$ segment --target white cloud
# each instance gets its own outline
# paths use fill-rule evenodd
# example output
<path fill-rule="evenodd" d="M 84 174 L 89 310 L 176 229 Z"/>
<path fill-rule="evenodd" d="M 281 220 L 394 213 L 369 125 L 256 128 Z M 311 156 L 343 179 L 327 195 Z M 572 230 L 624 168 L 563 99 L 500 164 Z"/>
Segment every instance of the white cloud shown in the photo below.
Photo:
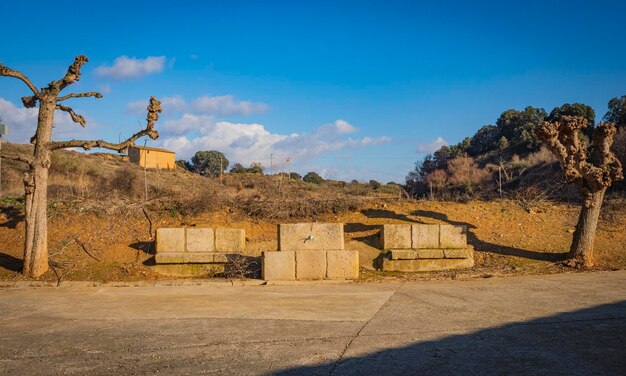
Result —
<path fill-rule="evenodd" d="M 238 101 L 231 95 L 226 95 L 222 96 L 206 96 L 200 97 L 194 100 L 192 106 L 195 111 L 202 113 L 212 113 L 224 115 L 246 115 L 263 112 L 267 111 L 268 107 L 266 104 L 258 102 L 242 101 Z"/>
<path fill-rule="evenodd" d="M 9 131 L 6 137 L 8 141 L 19 143 L 29 143 L 31 138 L 34 134 L 37 126 L 38 108 L 31 108 L 17 107 L 12 103 L 0 97 L 0 117 L 3 123 L 9 126 Z M 56 111 L 55 113 L 53 135 L 54 139 L 85 137 L 88 133 L 78 124 L 74 123 L 66 112 Z M 93 128 L 94 123 L 87 118 L 87 126 Z"/>
<path fill-rule="evenodd" d="M 353 133 L 357 131 L 357 128 L 352 125 L 346 121 L 341 119 L 337 119 L 334 123 L 340 133 Z"/>
<path fill-rule="evenodd" d="M 354 139 L 345 137 L 345 131 L 335 126 L 323 126 L 316 128 L 313 132 L 300 134 L 295 133 L 290 135 L 271 133 L 262 124 L 254 123 L 234 123 L 223 121 L 216 121 L 212 116 L 204 115 L 184 114 L 180 119 L 167 121 L 160 128 L 163 135 L 162 142 L 163 146 L 176 152 L 177 158 L 188 159 L 198 150 L 218 150 L 224 152 L 231 162 L 237 162 L 245 164 L 260 161 L 265 165 L 269 165 L 269 158 L 272 153 L 275 157 L 275 161 L 283 160 L 289 157 L 301 162 L 327 153 L 336 151 L 346 148 L 364 147 L 384 143 L 391 140 L 387 137 L 366 137 Z"/>
<path fill-rule="evenodd" d="M 95 74 L 101 76 L 119 80 L 129 78 L 138 78 L 150 74 L 159 73 L 163 71 L 165 66 L 166 60 L 166 56 L 151 56 L 144 59 L 133 58 L 126 56 L 121 56 L 115 59 L 112 66 L 103 65 L 95 69 Z"/>
<path fill-rule="evenodd" d="M 442 137 L 437 137 L 435 140 L 427 144 L 422 144 L 418 145 L 417 150 L 417 152 L 422 153 L 432 153 L 434 152 L 443 146 L 448 145 L 448 142 Z"/>

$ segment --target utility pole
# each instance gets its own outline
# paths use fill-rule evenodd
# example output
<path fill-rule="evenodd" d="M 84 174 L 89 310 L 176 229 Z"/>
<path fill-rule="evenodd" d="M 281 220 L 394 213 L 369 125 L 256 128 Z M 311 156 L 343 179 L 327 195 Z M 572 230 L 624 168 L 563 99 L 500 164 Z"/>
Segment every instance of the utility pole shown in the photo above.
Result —
<path fill-rule="evenodd" d="M 1 152 L 2 143 L 2 139 L 3 135 L 7 133 L 8 129 L 9 128 L 5 125 L 1 123 L 0 124 L 0 150 Z M 1 156 L 0 158 L 0 195 L 2 191 L 2 175 Z"/>
<path fill-rule="evenodd" d="M 223 159 L 221 153 L 220 155 L 220 172 L 219 170 L 220 176 L 220 184 L 223 184 Z"/>
<path fill-rule="evenodd" d="M 499 192 L 500 200 L 502 197 L 502 168 L 500 165 L 499 170 Z"/>
<path fill-rule="evenodd" d="M 273 158 L 273 155 L 275 154 L 271 154 L 270 157 L 270 167 L 271 175 L 274 175 Z"/>
<path fill-rule="evenodd" d="M 288 177 L 290 181 L 291 179 L 291 157 L 289 157 L 287 158 L 288 170 Z"/>

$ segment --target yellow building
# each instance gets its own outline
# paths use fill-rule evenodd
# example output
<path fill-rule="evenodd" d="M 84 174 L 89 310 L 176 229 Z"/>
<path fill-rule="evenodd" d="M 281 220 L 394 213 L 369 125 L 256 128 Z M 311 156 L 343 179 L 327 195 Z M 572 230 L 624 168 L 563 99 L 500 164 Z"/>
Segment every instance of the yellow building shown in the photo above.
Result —
<path fill-rule="evenodd" d="M 175 153 L 171 151 L 159 148 L 140 146 L 137 146 L 128 148 L 128 157 L 131 162 L 145 168 L 160 169 L 176 169 L 175 158 Z"/>

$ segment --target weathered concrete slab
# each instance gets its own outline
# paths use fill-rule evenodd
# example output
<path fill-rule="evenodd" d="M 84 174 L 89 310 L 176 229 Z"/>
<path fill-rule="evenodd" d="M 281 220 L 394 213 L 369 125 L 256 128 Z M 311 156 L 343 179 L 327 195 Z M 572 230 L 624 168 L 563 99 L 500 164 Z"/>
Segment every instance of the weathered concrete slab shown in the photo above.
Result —
<path fill-rule="evenodd" d="M 223 228 L 215 228 L 215 251 L 222 253 L 242 253 L 245 249 L 245 230 L 241 229 Z"/>
<path fill-rule="evenodd" d="M 326 252 L 311 250 L 301 250 L 295 251 L 296 267 L 296 280 L 318 280 L 326 278 L 326 269 L 327 265 L 326 256 Z"/>
<path fill-rule="evenodd" d="M 155 262 L 158 264 L 169 264 L 192 263 L 224 263 L 228 262 L 227 254 L 222 253 L 218 253 L 196 252 L 194 253 L 187 252 L 183 253 L 157 253 L 155 256 Z"/>
<path fill-rule="evenodd" d="M 330 251 L 326 252 L 327 269 L 326 270 L 326 277 L 330 279 L 358 279 L 359 275 L 359 255 L 358 251 L 350 251 L 345 250 L 341 251 Z"/>
<path fill-rule="evenodd" d="M 440 259 L 444 258 L 444 251 L 440 249 L 420 249 L 416 251 L 417 253 L 418 259 Z"/>
<path fill-rule="evenodd" d="M 442 224 L 440 227 L 439 248 L 467 248 L 467 238 L 466 236 L 467 230 L 466 226 L 462 226 Z"/>
<path fill-rule="evenodd" d="M 344 250 L 344 231 L 342 223 L 298 223 L 294 224 L 278 224 L 278 249 L 282 251 L 315 250 L 319 251 L 336 250 Z"/>
<path fill-rule="evenodd" d="M 296 279 L 296 260 L 294 251 L 264 251 L 262 258 L 262 272 L 264 280 L 273 281 L 291 281 Z"/>
<path fill-rule="evenodd" d="M 471 257 L 473 256 L 470 254 L 471 250 L 465 249 L 444 249 L 443 252 L 446 259 L 461 259 Z"/>
<path fill-rule="evenodd" d="M 439 236 L 440 226 L 435 224 L 412 224 L 412 248 L 416 249 L 439 248 Z"/>
<path fill-rule="evenodd" d="M 215 252 L 215 243 L 214 241 L 215 237 L 214 228 L 186 228 L 186 252 Z"/>
<path fill-rule="evenodd" d="M 163 275 L 175 277 L 209 277 L 224 272 L 225 264 L 159 264 L 149 267 L 155 272 Z"/>
<path fill-rule="evenodd" d="M 185 239 L 185 228 L 158 228 L 156 234 L 156 252 L 184 252 L 186 240 Z"/>
<path fill-rule="evenodd" d="M 411 224 L 384 224 L 381 233 L 381 242 L 383 249 L 408 249 L 412 248 Z"/>
<path fill-rule="evenodd" d="M 391 260 L 387 259 L 383 260 L 383 270 L 386 271 L 413 272 L 418 272 L 435 271 L 455 269 L 470 268 L 474 266 L 474 258 L 467 258 L 465 259 L 428 259 L 406 260 Z"/>
<path fill-rule="evenodd" d="M 410 260 L 419 258 L 416 250 L 406 250 L 402 249 L 404 250 L 390 250 L 388 253 L 389 257 L 394 260 Z"/>

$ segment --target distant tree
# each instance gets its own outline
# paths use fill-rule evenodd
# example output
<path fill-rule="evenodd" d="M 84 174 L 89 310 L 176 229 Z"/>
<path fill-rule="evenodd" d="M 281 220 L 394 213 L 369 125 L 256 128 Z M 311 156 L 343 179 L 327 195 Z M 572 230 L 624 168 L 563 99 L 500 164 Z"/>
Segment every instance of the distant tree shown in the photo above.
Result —
<path fill-rule="evenodd" d="M 355 184 L 360 184 L 358 180 L 354 179 L 350 181 L 350 184 L 357 185 Z"/>
<path fill-rule="evenodd" d="M 471 139 L 467 152 L 471 156 L 477 156 L 495 150 L 499 149 L 499 141 L 501 137 L 500 131 L 497 126 L 491 125 L 486 125 L 481 127 Z"/>
<path fill-rule="evenodd" d="M 248 173 L 259 174 L 263 175 L 264 173 L 264 169 L 260 162 L 253 162 L 250 166 L 250 167 L 246 169 L 247 174 Z"/>
<path fill-rule="evenodd" d="M 380 189 L 382 185 L 381 184 L 381 183 L 373 179 L 369 181 L 368 185 L 371 189 L 376 190 Z"/>
<path fill-rule="evenodd" d="M 626 128 L 626 95 L 618 98 L 616 97 L 611 99 L 608 104 L 608 112 L 605 114 L 604 119 L 607 122 L 613 122 L 618 129 L 622 128 Z"/>
<path fill-rule="evenodd" d="M 315 172 L 311 171 L 306 174 L 305 175 L 302 180 L 308 183 L 320 184 L 325 181 L 324 180 L 320 175 Z"/>
<path fill-rule="evenodd" d="M 589 138 L 593 133 L 595 122 L 595 113 L 594 109 L 590 106 L 580 103 L 576 103 L 572 104 L 566 103 L 560 107 L 556 107 L 551 111 L 546 120 L 546 121 L 551 122 L 559 121 L 563 116 L 579 116 L 587 119 L 589 125 L 586 129 L 586 134 Z"/>
<path fill-rule="evenodd" d="M 302 178 L 302 176 L 296 172 L 292 172 L 289 174 L 289 178 L 292 180 L 301 180 Z"/>
<path fill-rule="evenodd" d="M 567 181 L 575 184 L 580 190 L 583 200 L 578 222 L 574 234 L 568 257 L 570 265 L 577 267 L 589 267 L 593 265 L 594 259 L 594 241 L 600 212 L 605 192 L 612 183 L 623 179 L 622 165 L 611 150 L 616 129 L 613 123 L 603 122 L 598 125 L 594 131 L 589 146 L 579 135 L 588 125 L 588 120 L 584 117 L 561 116 L 557 122 L 545 122 L 537 129 L 537 133 L 540 138 L 557 157 L 565 173 Z"/>
<path fill-rule="evenodd" d="M 161 103 L 152 96 L 147 108 L 148 112 L 145 127 L 122 142 L 112 143 L 102 140 L 84 140 L 52 141 L 55 114 L 57 110 L 68 113 L 74 122 L 85 128 L 86 122 L 84 117 L 78 114 L 70 107 L 65 104 L 67 100 L 90 97 L 103 98 L 99 92 L 92 92 L 61 94 L 66 88 L 80 80 L 82 67 L 88 62 L 87 56 L 81 55 L 76 57 L 61 79 L 51 81 L 45 86 L 40 88 L 34 85 L 27 76 L 0 63 L 0 75 L 21 80 L 33 94 L 21 98 L 25 108 L 37 108 L 38 116 L 36 130 L 31 140 L 33 147 L 31 156 L 0 151 L 0 157 L 25 163 L 27 167 L 23 180 L 25 189 L 24 202 L 24 216 L 25 228 L 23 266 L 22 274 L 36 278 L 49 270 L 48 249 L 48 224 L 47 219 L 49 170 L 51 166 L 53 153 L 58 150 L 70 148 L 80 148 L 87 150 L 94 148 L 101 148 L 123 152 L 135 145 L 135 141 L 147 135 L 152 139 L 158 139 L 159 133 L 153 128 L 161 110 Z"/>
<path fill-rule="evenodd" d="M 244 173 L 246 172 L 246 168 L 241 164 L 239 163 L 235 163 L 230 170 L 230 173 Z"/>
<path fill-rule="evenodd" d="M 190 163 L 184 160 L 178 160 L 174 163 L 176 163 L 177 168 L 184 170 L 189 171 L 193 168 L 192 167 Z"/>
<path fill-rule="evenodd" d="M 229 164 L 228 159 L 224 155 L 224 154 L 218 151 L 213 150 L 211 151 L 197 151 L 191 160 L 193 168 L 193 171 L 201 175 L 210 176 L 216 176 L 225 171 Z"/>
<path fill-rule="evenodd" d="M 528 106 L 522 111 L 511 109 L 504 111 L 496 121 L 496 125 L 500 132 L 500 134 L 506 138 L 512 151 L 520 153 L 526 153 L 538 150 L 541 143 L 535 133 L 535 129 L 545 121 L 547 114 L 544 109 Z"/>

